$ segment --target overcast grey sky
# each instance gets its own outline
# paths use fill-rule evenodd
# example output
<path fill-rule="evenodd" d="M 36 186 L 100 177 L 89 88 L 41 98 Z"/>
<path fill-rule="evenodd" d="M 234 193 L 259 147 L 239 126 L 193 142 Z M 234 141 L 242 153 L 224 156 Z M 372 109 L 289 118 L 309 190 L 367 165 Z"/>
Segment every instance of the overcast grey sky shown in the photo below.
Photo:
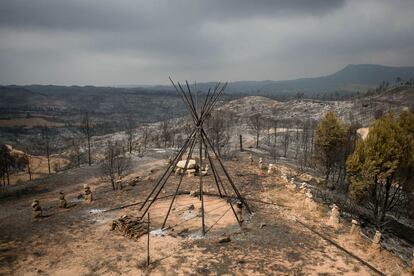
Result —
<path fill-rule="evenodd" d="M 277 80 L 329 74 L 348 64 L 369 63 L 400 66 L 414 66 L 414 0 L 303 0 L 299 1 L 289 0 L 145 0 L 0 0 L 0 84 L 77 84 L 82 85 L 167 84 L 169 74 L 175 79 L 196 81 Z"/>

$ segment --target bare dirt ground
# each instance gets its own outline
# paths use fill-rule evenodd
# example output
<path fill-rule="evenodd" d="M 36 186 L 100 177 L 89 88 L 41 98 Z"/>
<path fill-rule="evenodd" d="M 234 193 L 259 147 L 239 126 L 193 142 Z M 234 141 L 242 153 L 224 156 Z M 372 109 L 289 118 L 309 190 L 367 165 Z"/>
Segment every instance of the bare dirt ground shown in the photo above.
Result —
<path fill-rule="evenodd" d="M 31 156 L 31 161 L 32 179 L 37 179 L 46 177 L 48 174 L 48 170 L 47 157 L 43 156 Z M 57 169 L 63 168 L 69 164 L 69 160 L 56 156 L 51 156 L 50 159 L 51 169 L 51 173 L 55 173 Z M 22 171 L 18 173 L 14 173 L 10 175 L 10 184 L 12 185 L 23 182 L 29 181 L 30 177 L 27 171 Z"/>
<path fill-rule="evenodd" d="M 299 220 L 338 243 L 387 275 L 409 275 L 408 270 L 401 260 L 384 250 L 378 251 L 370 249 L 370 242 L 363 238 L 352 238 L 348 235 L 350 223 L 344 220 L 337 231 L 326 224 L 329 217 L 329 207 L 322 205 L 307 206 L 304 202 L 306 196 L 294 189 L 278 174 L 270 176 L 247 162 L 247 154 L 226 163 L 237 186 L 246 197 L 254 212 L 252 216 L 244 215 L 245 222 L 239 227 L 227 202 L 223 199 L 213 196 L 205 196 L 207 234 L 203 237 L 200 232 L 201 220 L 199 213 L 200 202 L 197 197 L 186 195 L 178 196 L 167 224 L 168 230 L 159 230 L 171 199 L 167 197 L 156 202 L 150 210 L 152 221 L 150 242 L 151 266 L 146 268 L 146 236 L 135 242 L 110 229 L 111 221 L 123 215 L 140 215 L 139 205 L 119 210 L 104 212 L 109 209 L 143 200 L 152 187 L 165 166 L 165 160 L 157 158 L 145 158 L 136 164 L 130 177 L 141 175 L 143 179 L 138 185 L 114 192 L 109 185 L 98 177 L 97 168 L 83 168 L 64 172 L 31 184 L 36 186 L 37 195 L 26 194 L 16 198 L 5 198 L 0 203 L 0 275 L 181 275 L 267 275 L 271 274 L 286 275 L 369 275 L 377 274 L 357 260 L 331 244 L 296 221 Z M 39 220 L 32 220 L 30 205 L 34 198 L 39 199 L 47 217 Z M 90 185 L 96 201 L 89 205 L 76 198 L 86 182 Z M 198 177 L 185 177 L 181 190 L 186 191 L 197 190 Z M 59 190 L 64 190 L 71 207 L 63 210 L 57 209 Z M 173 193 L 179 177 L 173 175 L 169 184 L 160 195 L 164 197 Z M 217 193 L 211 176 L 203 178 L 206 192 Z M 230 237 L 231 241 L 226 243 L 217 242 L 224 237 Z M 195 208 L 190 211 L 191 203 Z"/>

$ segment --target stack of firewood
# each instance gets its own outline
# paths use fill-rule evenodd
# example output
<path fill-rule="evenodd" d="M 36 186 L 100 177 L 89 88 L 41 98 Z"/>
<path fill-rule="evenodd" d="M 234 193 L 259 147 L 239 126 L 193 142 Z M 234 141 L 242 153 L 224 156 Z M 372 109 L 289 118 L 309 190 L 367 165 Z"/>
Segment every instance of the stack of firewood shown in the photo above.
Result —
<path fill-rule="evenodd" d="M 139 218 L 125 215 L 118 219 L 113 221 L 111 226 L 111 230 L 117 230 L 123 235 L 133 240 L 137 240 L 143 235 L 147 234 L 148 232 L 147 226 L 146 223 Z"/>

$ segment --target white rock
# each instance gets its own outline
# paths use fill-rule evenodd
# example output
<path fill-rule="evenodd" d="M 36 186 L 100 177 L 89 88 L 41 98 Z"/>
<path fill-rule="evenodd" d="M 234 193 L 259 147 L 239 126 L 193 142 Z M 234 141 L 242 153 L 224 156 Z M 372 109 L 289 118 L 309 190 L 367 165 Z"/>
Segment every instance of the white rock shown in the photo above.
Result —
<path fill-rule="evenodd" d="M 196 160 L 192 159 L 191 158 L 188 162 L 187 168 L 190 169 L 195 169 L 196 167 Z M 184 169 L 186 164 L 187 160 L 182 160 L 178 162 L 176 167 L 182 169 Z"/>

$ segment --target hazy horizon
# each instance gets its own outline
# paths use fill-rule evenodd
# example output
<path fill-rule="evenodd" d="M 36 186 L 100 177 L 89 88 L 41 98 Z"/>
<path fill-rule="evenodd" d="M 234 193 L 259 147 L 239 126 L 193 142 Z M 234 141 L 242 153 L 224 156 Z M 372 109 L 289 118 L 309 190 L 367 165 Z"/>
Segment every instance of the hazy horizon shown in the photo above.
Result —
<path fill-rule="evenodd" d="M 322 77 L 326 77 L 334 74 L 349 66 L 356 65 L 367 65 L 388 67 L 395 68 L 414 68 L 414 66 L 393 66 L 378 64 L 347 64 L 341 68 L 336 71 L 327 73 L 322 75 L 314 76 L 310 76 L 304 77 L 298 76 L 294 78 L 288 79 L 264 79 L 260 79 L 252 80 L 254 79 L 234 80 L 231 81 L 227 80 L 207 80 L 202 82 L 195 80 L 185 80 L 192 84 L 197 83 L 207 83 L 226 82 L 230 83 L 245 82 L 261 82 L 272 81 L 276 82 L 283 81 L 292 81 L 306 79 L 310 79 Z M 51 86 L 68 86 L 66 87 L 74 86 L 85 87 L 89 86 L 96 87 L 103 87 L 126 88 L 132 88 L 137 87 L 144 88 L 148 87 L 167 86 L 171 86 L 171 83 L 163 83 L 165 84 L 157 83 L 135 83 L 113 84 L 102 85 L 88 84 L 71 84 L 49 83 L 29 83 L 25 84 L 5 83 L 0 83 L 0 86 L 30 86 L 34 85 Z M 186 79 L 177 80 L 172 76 L 168 76 L 173 78 L 173 80 L 182 82 Z"/>

